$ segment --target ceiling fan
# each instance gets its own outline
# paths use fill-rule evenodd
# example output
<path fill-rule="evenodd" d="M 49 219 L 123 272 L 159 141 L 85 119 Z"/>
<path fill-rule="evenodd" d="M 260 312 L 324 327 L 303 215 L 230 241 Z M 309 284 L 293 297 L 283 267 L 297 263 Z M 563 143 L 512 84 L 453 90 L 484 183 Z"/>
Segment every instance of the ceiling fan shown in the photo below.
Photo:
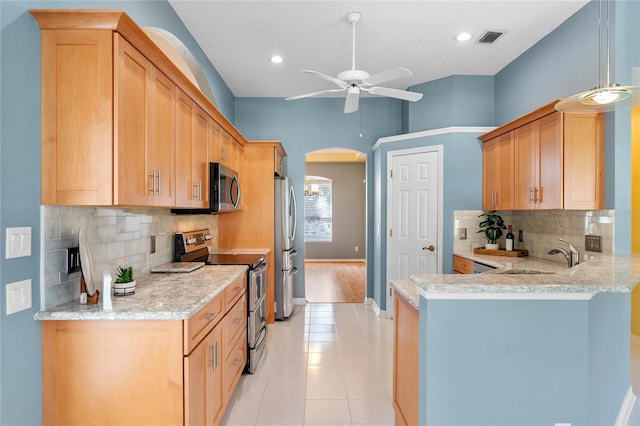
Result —
<path fill-rule="evenodd" d="M 328 81 L 334 82 L 339 88 L 326 90 L 295 96 L 285 98 L 285 100 L 294 100 L 303 98 L 316 96 L 329 93 L 346 92 L 347 94 L 344 111 L 346 113 L 354 112 L 358 110 L 360 93 L 363 91 L 375 95 L 383 96 L 415 102 L 421 99 L 423 95 L 419 93 L 395 89 L 375 86 L 379 84 L 413 75 L 411 71 L 401 67 L 397 67 L 371 76 L 366 72 L 355 68 L 355 29 L 357 24 L 361 21 L 362 15 L 358 12 L 351 12 L 346 15 L 347 21 L 352 24 L 353 31 L 352 62 L 352 68 L 339 74 L 335 77 L 315 71 L 309 70 L 301 70 L 301 72 L 307 73 Z"/>

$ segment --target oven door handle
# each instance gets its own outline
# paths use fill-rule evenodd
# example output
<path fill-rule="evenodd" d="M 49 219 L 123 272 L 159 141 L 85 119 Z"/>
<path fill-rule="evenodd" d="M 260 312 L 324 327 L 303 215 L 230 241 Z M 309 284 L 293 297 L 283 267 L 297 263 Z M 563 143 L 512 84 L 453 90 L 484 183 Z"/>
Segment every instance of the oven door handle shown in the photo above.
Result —
<path fill-rule="evenodd" d="M 249 271 L 253 274 L 256 275 L 265 271 L 266 271 L 268 266 L 267 265 L 264 261 L 262 264 L 255 269 Z"/>
<path fill-rule="evenodd" d="M 267 327 L 265 326 L 264 325 L 257 339 L 256 340 L 256 344 L 254 348 L 255 352 L 261 348 L 266 344 L 267 334 Z"/>

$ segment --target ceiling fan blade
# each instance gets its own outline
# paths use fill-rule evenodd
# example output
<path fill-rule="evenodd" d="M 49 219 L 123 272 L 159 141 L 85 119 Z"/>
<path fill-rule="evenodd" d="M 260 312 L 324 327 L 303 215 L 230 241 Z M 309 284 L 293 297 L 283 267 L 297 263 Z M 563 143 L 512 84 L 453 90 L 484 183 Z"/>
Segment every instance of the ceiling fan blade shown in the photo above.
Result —
<path fill-rule="evenodd" d="M 349 113 L 354 112 L 358 110 L 359 102 L 359 90 L 352 90 L 352 87 L 348 92 L 345 103 L 344 113 Z"/>
<path fill-rule="evenodd" d="M 385 96 L 414 102 L 418 101 L 423 98 L 423 94 L 419 93 L 401 90 L 382 87 L 373 87 L 369 89 L 368 88 L 368 92 L 374 95 Z"/>
<path fill-rule="evenodd" d="M 346 90 L 346 88 L 341 88 L 343 89 L 331 89 L 300 95 L 285 98 L 285 100 L 294 100 L 299 99 L 316 96 L 328 93 L 331 93 L 342 92 Z"/>
<path fill-rule="evenodd" d="M 310 74 L 320 78 L 323 79 L 333 82 L 342 88 L 346 88 L 348 87 L 348 83 L 329 75 L 315 71 L 311 70 L 301 70 L 301 72 Z"/>
<path fill-rule="evenodd" d="M 402 78 L 408 77 L 414 74 L 409 70 L 401 67 L 397 67 L 374 75 L 364 80 L 362 84 L 366 86 L 371 86 Z"/>

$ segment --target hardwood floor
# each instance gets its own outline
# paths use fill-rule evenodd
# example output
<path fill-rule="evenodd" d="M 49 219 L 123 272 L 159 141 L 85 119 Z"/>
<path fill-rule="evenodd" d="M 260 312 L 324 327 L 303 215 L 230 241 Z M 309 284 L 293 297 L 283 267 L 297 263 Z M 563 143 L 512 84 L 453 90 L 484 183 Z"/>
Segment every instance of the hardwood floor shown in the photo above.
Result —
<path fill-rule="evenodd" d="M 308 303 L 364 303 L 366 295 L 366 263 L 362 262 L 339 262 L 334 263 L 322 262 L 305 261 L 305 296 Z"/>

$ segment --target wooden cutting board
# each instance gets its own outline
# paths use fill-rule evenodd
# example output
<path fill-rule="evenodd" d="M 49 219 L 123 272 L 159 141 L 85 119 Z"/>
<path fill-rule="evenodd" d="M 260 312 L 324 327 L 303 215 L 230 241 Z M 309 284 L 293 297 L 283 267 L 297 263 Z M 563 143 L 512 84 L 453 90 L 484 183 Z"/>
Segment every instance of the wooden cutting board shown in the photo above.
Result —
<path fill-rule="evenodd" d="M 490 250 L 483 248 L 474 248 L 474 254 L 491 255 L 495 256 L 516 257 L 523 257 L 528 256 L 528 250 L 523 249 L 519 250 L 518 249 L 511 251 L 507 251 L 503 249 L 499 250 Z"/>

